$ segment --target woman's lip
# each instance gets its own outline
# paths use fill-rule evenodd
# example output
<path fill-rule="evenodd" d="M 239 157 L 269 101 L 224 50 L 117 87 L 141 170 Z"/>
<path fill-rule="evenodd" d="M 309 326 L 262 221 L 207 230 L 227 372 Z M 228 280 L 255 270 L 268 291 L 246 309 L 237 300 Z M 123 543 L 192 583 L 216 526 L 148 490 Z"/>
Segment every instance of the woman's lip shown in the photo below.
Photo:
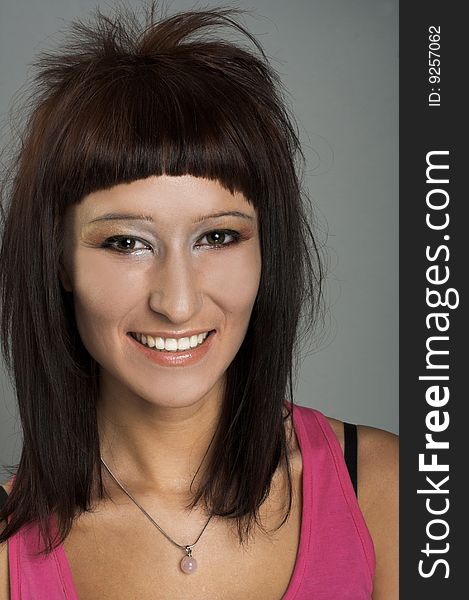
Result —
<path fill-rule="evenodd" d="M 211 330 L 209 334 L 201 345 L 195 348 L 191 348 L 175 352 L 156 350 L 150 348 L 137 341 L 132 335 L 128 334 L 127 337 L 132 345 L 152 362 L 161 366 L 168 366 L 172 367 L 181 366 L 189 366 L 199 361 L 206 355 L 210 348 L 216 335 L 215 330 Z"/>

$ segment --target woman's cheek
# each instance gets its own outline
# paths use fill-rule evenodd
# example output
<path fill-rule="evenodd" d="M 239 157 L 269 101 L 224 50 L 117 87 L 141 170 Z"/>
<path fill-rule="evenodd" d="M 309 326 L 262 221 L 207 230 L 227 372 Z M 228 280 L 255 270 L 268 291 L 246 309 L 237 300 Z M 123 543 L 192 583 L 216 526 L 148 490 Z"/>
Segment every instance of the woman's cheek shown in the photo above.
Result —
<path fill-rule="evenodd" d="M 89 321 L 95 327 L 100 327 L 108 322 L 114 323 L 125 316 L 130 309 L 137 303 L 144 292 L 142 269 L 132 268 L 130 264 L 125 264 L 126 257 L 111 258 L 102 253 L 86 249 L 82 252 L 76 265 L 74 292 L 74 297 L 77 320 L 81 319 L 83 327 L 85 321 Z"/>
<path fill-rule="evenodd" d="M 232 312 L 243 314 L 251 310 L 258 292 L 261 272 L 261 261 L 260 250 L 253 244 L 242 252 L 227 250 L 232 254 L 224 260 L 212 260 L 210 266 L 206 271 L 208 275 L 208 282 L 207 287 L 211 290 L 211 294 L 219 303 Z"/>

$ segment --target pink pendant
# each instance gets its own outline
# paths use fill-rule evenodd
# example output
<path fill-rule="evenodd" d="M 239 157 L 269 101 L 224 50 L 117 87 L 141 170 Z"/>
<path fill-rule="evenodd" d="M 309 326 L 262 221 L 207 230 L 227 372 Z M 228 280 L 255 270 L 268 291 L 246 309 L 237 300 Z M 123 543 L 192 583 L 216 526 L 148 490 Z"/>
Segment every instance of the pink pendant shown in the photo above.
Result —
<path fill-rule="evenodd" d="M 186 556 L 181 559 L 180 566 L 182 571 L 187 574 L 191 574 L 197 570 L 197 561 L 191 556 Z"/>

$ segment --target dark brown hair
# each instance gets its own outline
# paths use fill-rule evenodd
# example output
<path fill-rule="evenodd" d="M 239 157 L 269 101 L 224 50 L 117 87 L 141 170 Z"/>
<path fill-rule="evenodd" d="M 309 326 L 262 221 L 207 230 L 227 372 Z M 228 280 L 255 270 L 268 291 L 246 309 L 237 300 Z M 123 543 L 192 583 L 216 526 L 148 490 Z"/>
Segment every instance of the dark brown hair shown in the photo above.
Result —
<path fill-rule="evenodd" d="M 96 405 L 98 397 L 98 366 L 82 344 L 76 326 L 70 295 L 60 285 L 58 272 L 63 246 L 63 220 L 66 209 L 93 191 L 163 173 L 176 176 L 186 174 L 218 180 L 227 190 L 241 192 L 257 210 L 262 258 L 261 281 L 245 340 L 227 371 L 227 382 L 221 419 L 212 443 L 214 448 L 207 475 L 194 495 L 192 507 L 202 498 L 212 513 L 236 520 L 241 544 L 247 537 L 268 494 L 273 473 L 283 461 L 288 475 L 289 495 L 284 523 L 291 509 L 292 493 L 283 410 L 285 398 L 293 404 L 293 383 L 299 348 L 321 315 L 322 261 L 311 227 L 310 203 L 301 188 L 303 157 L 294 120 L 289 114 L 282 85 L 257 40 L 240 23 L 241 10 L 222 8 L 160 16 L 154 1 L 147 5 L 144 24 L 130 9 L 119 8 L 109 17 L 96 10 L 92 21 L 71 23 L 65 41 L 57 50 L 40 54 L 34 64 L 36 73 L 20 147 L 2 191 L 4 206 L 0 268 L 2 352 L 15 386 L 23 434 L 23 446 L 14 486 L 0 519 L 9 521 L 0 538 L 3 542 L 26 523 L 37 520 L 48 551 L 67 537 L 75 516 L 89 509 L 94 481 L 102 498 L 105 494 L 100 467 Z M 48 517 L 55 512 L 60 532 L 54 541 L 49 538 Z M 227 39 L 232 34 L 245 37 L 250 47 Z M 227 36 L 219 36 L 219 28 L 225 28 Z"/>

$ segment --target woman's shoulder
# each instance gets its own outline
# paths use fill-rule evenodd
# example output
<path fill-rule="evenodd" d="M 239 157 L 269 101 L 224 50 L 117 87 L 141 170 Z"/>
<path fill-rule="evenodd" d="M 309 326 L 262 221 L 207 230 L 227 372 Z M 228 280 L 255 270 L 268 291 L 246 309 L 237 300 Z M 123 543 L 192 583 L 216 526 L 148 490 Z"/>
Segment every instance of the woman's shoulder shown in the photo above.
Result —
<path fill-rule="evenodd" d="M 362 492 L 361 504 L 367 513 L 375 511 L 381 520 L 383 513 L 378 514 L 381 510 L 397 505 L 398 493 L 399 461 L 399 438 L 396 434 L 379 428 L 363 425 L 357 425 L 358 451 L 358 463 L 357 467 L 359 482 Z"/>
<path fill-rule="evenodd" d="M 357 425 L 357 447 L 358 502 L 373 542 L 376 558 L 376 567 L 373 585 L 373 599 L 398 598 L 398 580 L 399 484 L 399 437 L 395 434 L 382 429 L 365 425 Z M 343 448 L 344 450 L 344 422 L 325 416 Z"/>
<path fill-rule="evenodd" d="M 399 436 L 391 432 L 372 426 L 357 424 L 358 466 L 362 476 L 362 485 L 370 484 L 374 490 L 381 479 L 385 485 L 392 478 L 397 476 L 397 472 L 399 452 Z M 325 419 L 334 433 L 343 451 L 345 447 L 345 422 L 322 413 L 320 413 Z M 317 413 L 316 409 L 310 409 Z"/>
<path fill-rule="evenodd" d="M 361 425 L 358 429 L 359 448 L 358 461 L 359 485 L 362 489 L 362 497 L 359 496 L 359 504 L 373 540 L 376 558 L 376 568 L 373 587 L 373 599 L 398 598 L 398 555 L 399 533 L 399 439 L 397 435 L 377 428 Z"/>
<path fill-rule="evenodd" d="M 393 433 L 373 426 L 357 424 L 357 463 L 359 502 L 363 511 L 368 513 L 379 506 L 383 508 L 383 503 L 392 503 L 397 501 L 399 465 L 399 436 Z M 338 440 L 343 452 L 345 447 L 344 421 L 323 415 L 329 424 Z"/>

